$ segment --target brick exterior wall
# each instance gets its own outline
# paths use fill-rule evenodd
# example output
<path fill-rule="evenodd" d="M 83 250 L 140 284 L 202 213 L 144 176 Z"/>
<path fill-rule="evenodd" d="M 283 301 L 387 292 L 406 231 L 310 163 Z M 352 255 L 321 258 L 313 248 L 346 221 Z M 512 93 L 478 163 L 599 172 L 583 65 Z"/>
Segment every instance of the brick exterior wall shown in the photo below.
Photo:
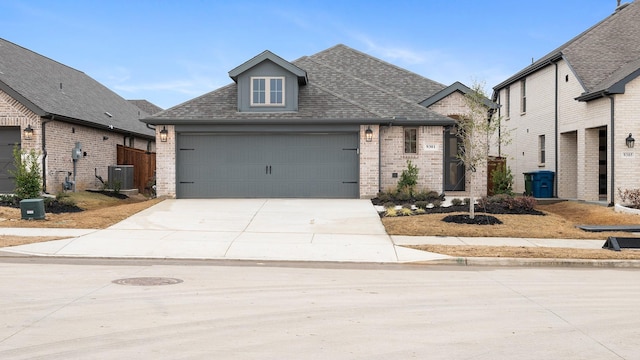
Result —
<path fill-rule="evenodd" d="M 622 203 L 618 193 L 618 189 L 623 190 L 640 189 L 640 128 L 638 120 L 640 112 L 640 78 L 637 78 L 626 84 L 624 94 L 615 95 L 615 123 L 616 127 L 614 145 L 608 144 L 608 149 L 613 149 L 612 154 L 615 158 L 615 189 L 613 189 L 614 203 Z M 636 140 L 635 147 L 631 149 L 627 148 L 624 141 L 630 132 Z"/>
<path fill-rule="evenodd" d="M 176 197 L 176 144 L 175 127 L 171 125 L 166 126 L 168 133 L 167 142 L 156 142 L 156 192 L 157 196 L 164 196 L 174 198 Z M 159 134 L 163 127 L 156 126 L 156 139 L 159 139 Z"/>
<path fill-rule="evenodd" d="M 381 145 L 381 190 L 388 190 L 397 187 L 397 183 L 401 174 L 407 167 L 407 161 L 411 161 L 419 170 L 418 179 L 418 189 L 442 192 L 443 182 L 442 174 L 443 168 L 443 128 L 439 126 L 423 126 L 417 127 L 417 154 L 404 154 L 404 126 L 382 126 L 380 131 Z M 394 172 L 398 177 L 393 177 Z"/>
<path fill-rule="evenodd" d="M 380 172 L 379 161 L 380 127 L 376 125 L 370 127 L 373 132 L 373 137 L 371 142 L 366 142 L 365 132 L 369 126 L 360 126 L 360 139 L 359 174 L 360 178 L 359 182 L 360 192 L 360 198 L 374 198 L 379 191 L 379 185 Z"/>
<path fill-rule="evenodd" d="M 76 162 L 76 190 L 102 188 L 102 184 L 95 176 L 96 172 L 107 182 L 108 165 L 116 165 L 116 144 L 123 144 L 147 151 L 148 143 L 147 139 L 130 138 L 108 130 L 104 130 L 58 121 L 51 121 L 42 119 L 4 92 L 0 91 L 0 126 L 21 126 L 21 131 L 29 125 L 34 129 L 34 135 L 32 140 L 22 140 L 22 148 L 28 151 L 34 149 L 43 154 L 42 134 L 44 125 L 46 152 L 44 160 L 44 168 L 46 172 L 46 191 L 53 194 L 62 191 L 62 184 L 68 172 L 72 172 L 71 179 L 73 178 L 73 162 L 71 154 L 76 142 L 80 142 L 82 151 L 87 154 Z M 152 143 L 151 150 L 155 147 Z"/>

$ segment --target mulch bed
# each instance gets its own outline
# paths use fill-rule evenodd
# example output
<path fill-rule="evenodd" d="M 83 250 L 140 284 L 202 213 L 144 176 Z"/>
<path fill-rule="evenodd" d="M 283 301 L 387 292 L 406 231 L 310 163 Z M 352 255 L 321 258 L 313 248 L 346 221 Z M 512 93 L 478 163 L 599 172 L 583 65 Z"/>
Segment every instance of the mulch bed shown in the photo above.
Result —
<path fill-rule="evenodd" d="M 452 223 L 462 224 L 479 225 L 491 225 L 502 224 L 502 221 L 491 215 L 475 215 L 472 220 L 469 215 L 465 214 L 466 215 L 449 215 L 442 219 L 442 221 Z"/>

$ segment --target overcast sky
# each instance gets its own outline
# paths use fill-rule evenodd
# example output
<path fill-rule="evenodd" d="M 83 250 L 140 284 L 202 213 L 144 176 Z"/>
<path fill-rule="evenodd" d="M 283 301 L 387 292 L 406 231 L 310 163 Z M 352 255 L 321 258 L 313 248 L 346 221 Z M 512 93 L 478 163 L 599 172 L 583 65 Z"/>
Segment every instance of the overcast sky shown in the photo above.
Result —
<path fill-rule="evenodd" d="M 168 1 L 128 0 L 83 1 L 47 0 L 3 0 L 0 4 L 0 37 L 84 72 L 127 99 L 146 99 L 166 109 L 230 83 L 228 71 L 267 49 L 289 61 L 318 52 L 341 43 L 447 85 L 457 81 L 470 85 L 474 82 L 485 82 L 487 90 L 614 12 L 617 0 L 496 0 L 348 1 L 238 1 L 190 0 Z"/>

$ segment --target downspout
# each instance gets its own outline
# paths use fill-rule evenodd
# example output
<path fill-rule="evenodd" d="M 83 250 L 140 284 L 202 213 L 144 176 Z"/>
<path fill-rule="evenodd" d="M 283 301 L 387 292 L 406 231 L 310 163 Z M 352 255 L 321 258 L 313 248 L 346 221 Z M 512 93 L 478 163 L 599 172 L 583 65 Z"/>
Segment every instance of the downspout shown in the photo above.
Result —
<path fill-rule="evenodd" d="M 378 192 L 382 192 L 383 191 L 382 186 L 382 161 L 381 157 L 382 155 L 381 142 L 382 138 L 381 134 L 382 126 L 380 123 L 378 126 L 378 173 L 379 177 L 378 182 Z"/>
<path fill-rule="evenodd" d="M 606 95 L 610 100 L 611 107 L 610 114 L 610 133 L 611 151 L 610 155 L 611 163 L 611 179 L 610 188 L 611 200 L 608 206 L 613 206 L 615 203 L 614 199 L 615 199 L 615 145 L 615 129 L 614 125 L 615 121 L 615 104 L 614 97 L 608 94 Z"/>
<path fill-rule="evenodd" d="M 555 128 L 554 133 L 554 166 L 555 170 L 554 183 L 554 192 L 553 196 L 557 197 L 558 192 L 559 164 L 558 148 L 559 142 L 559 107 L 558 103 L 559 95 L 559 81 L 558 76 L 559 72 L 558 63 L 554 60 L 555 70 L 555 75 L 554 114 L 554 124 Z"/>
<path fill-rule="evenodd" d="M 51 115 L 51 118 L 47 120 L 43 119 L 41 123 L 42 145 L 42 176 L 43 184 L 42 189 L 45 194 L 47 193 L 47 177 L 46 160 L 47 156 L 46 143 L 46 129 L 45 124 L 49 122 L 54 121 L 56 115 Z"/>

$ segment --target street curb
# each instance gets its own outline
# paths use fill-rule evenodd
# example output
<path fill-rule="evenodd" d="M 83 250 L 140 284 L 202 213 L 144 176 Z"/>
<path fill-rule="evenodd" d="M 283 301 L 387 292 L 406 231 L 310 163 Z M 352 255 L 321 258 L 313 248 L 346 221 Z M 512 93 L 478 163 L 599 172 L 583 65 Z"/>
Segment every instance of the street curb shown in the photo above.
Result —
<path fill-rule="evenodd" d="M 528 267 L 581 267 L 604 268 L 640 268 L 640 260 L 603 260 L 581 259 L 536 258 L 510 258 L 488 257 L 452 257 L 449 259 L 442 259 L 426 261 L 413 262 L 417 264 L 435 265 L 481 266 Z"/>

